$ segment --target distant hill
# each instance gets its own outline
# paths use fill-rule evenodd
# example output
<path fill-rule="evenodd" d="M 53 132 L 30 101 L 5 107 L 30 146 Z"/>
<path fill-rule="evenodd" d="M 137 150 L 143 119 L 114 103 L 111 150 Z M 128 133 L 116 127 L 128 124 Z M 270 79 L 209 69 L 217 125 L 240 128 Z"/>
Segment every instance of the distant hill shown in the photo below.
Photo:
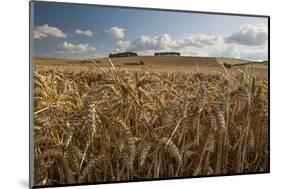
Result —
<path fill-rule="evenodd" d="M 191 68 L 197 67 L 201 68 L 205 67 L 212 68 L 221 68 L 225 63 L 233 65 L 238 64 L 253 63 L 250 61 L 239 59 L 228 58 L 214 57 L 207 57 L 185 56 L 132 56 L 130 57 L 115 57 L 111 59 L 115 66 L 119 67 L 131 65 L 138 65 L 139 62 L 142 62 L 144 64 L 140 64 L 144 67 L 151 68 L 160 68 L 187 67 Z M 36 57 L 35 60 L 36 64 L 61 65 L 68 64 L 66 65 L 73 64 L 80 64 L 87 65 L 93 61 L 89 59 L 87 60 L 68 59 L 52 58 Z M 109 66 L 110 64 L 107 56 L 106 58 L 97 58 L 93 59 L 97 63 L 102 66 Z"/>
<path fill-rule="evenodd" d="M 132 57 L 127 57 L 111 58 L 111 59 L 114 63 L 118 65 L 122 64 L 127 63 L 142 61 L 150 65 L 157 65 L 159 64 L 164 65 L 168 65 L 172 64 L 174 66 L 187 66 L 197 64 L 203 66 L 221 66 L 218 64 L 229 63 L 227 64 L 232 64 L 251 63 L 251 61 L 244 60 L 240 59 L 229 58 L 213 57 L 207 57 L 187 56 L 136 56 Z M 92 61 L 87 60 L 69 59 L 55 58 L 39 57 L 35 57 L 34 60 L 38 63 L 47 63 L 51 64 L 64 63 L 89 63 Z M 98 61 L 99 63 L 103 63 L 107 64 L 108 63 L 108 59 L 107 57 L 105 58 L 98 58 L 92 59 Z"/>
<path fill-rule="evenodd" d="M 122 65 L 126 63 L 137 62 L 141 61 L 144 62 L 144 65 L 151 66 L 193 66 L 196 64 L 202 66 L 215 67 L 220 66 L 217 61 L 216 58 L 202 57 L 181 56 L 136 56 L 134 57 L 133 57 L 111 58 L 115 65 Z M 108 62 L 108 58 L 100 58 L 95 60 L 101 63 L 107 64 Z"/>
<path fill-rule="evenodd" d="M 231 58 L 217 57 L 216 59 L 218 63 L 223 64 L 223 63 L 232 64 L 239 64 L 248 63 L 252 63 L 252 61 L 251 61 L 240 59 Z"/>
<path fill-rule="evenodd" d="M 194 73 L 198 71 L 206 73 L 210 73 L 225 72 L 224 65 L 228 64 L 237 66 L 230 66 L 227 72 L 235 72 L 238 70 L 236 68 L 240 69 L 244 69 L 248 67 L 247 64 L 254 63 L 255 72 L 254 74 L 267 76 L 267 67 L 265 64 L 257 63 L 245 60 L 229 58 L 213 57 L 208 57 L 174 56 L 135 56 L 133 57 L 125 57 L 111 58 L 111 59 L 115 66 L 121 68 L 129 70 L 134 70 L 138 69 L 150 71 L 177 71 L 189 73 Z M 52 65 L 60 67 L 69 66 L 79 66 L 79 69 L 85 69 L 86 72 L 89 68 L 94 69 L 98 68 L 94 64 L 93 60 L 101 67 L 107 66 L 111 67 L 108 57 L 104 58 L 86 59 L 81 60 L 73 59 L 46 58 L 46 57 L 36 57 L 33 62 L 37 65 L 46 65 L 50 66 Z"/>

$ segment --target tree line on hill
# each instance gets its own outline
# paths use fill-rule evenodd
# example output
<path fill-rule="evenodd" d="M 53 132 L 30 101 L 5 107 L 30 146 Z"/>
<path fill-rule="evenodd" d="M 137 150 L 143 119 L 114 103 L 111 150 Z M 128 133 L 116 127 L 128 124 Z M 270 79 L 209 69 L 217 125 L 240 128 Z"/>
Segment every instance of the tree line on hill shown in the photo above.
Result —
<path fill-rule="evenodd" d="M 109 54 L 109 58 L 120 57 L 127 57 L 138 56 L 138 54 L 133 52 L 122 52 L 120 53 L 111 53 Z M 158 52 L 153 54 L 155 55 L 153 56 L 180 56 L 180 53 L 178 52 Z"/>

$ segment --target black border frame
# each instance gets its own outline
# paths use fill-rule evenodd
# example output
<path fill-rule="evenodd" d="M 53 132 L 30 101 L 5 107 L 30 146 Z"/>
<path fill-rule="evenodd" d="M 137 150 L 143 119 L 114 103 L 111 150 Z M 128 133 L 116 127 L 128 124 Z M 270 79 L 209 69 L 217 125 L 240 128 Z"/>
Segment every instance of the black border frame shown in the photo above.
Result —
<path fill-rule="evenodd" d="M 175 180 L 197 178 L 206 178 L 217 177 L 234 176 L 245 175 L 266 174 L 270 174 L 270 63 L 270 15 L 243 14 L 239 13 L 212 12 L 206 11 L 198 11 L 186 10 L 170 9 L 156 8 L 138 7 L 110 5 L 96 4 L 82 3 L 78 3 L 62 2 L 52 1 L 30 0 L 29 3 L 29 188 L 50 188 L 57 187 L 78 186 L 93 185 L 108 184 L 127 183 L 131 183 L 149 181 L 156 181 Z M 30 166 L 34 164 L 33 157 L 33 124 L 32 126 L 33 118 L 33 96 L 30 94 L 33 94 L 33 68 L 32 64 L 33 56 L 32 52 L 33 44 L 32 29 L 34 23 L 33 20 L 33 14 L 32 10 L 34 1 L 35 2 L 50 4 L 52 3 L 56 4 L 88 6 L 118 8 L 138 10 L 148 10 L 172 12 L 180 12 L 187 13 L 204 14 L 219 15 L 238 16 L 253 17 L 268 18 L 268 170 L 261 172 L 253 172 L 241 173 L 225 174 L 209 175 L 199 176 L 177 177 L 172 177 L 153 179 L 125 180 L 121 181 L 115 181 L 90 183 L 86 182 L 85 183 L 69 184 L 40 185 L 34 186 L 33 179 L 33 174 L 34 168 Z"/>

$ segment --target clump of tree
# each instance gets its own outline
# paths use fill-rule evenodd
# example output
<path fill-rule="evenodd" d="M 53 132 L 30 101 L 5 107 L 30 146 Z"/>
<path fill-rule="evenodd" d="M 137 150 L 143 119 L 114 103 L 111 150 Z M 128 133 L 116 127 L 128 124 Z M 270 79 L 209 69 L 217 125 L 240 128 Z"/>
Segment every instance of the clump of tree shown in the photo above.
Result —
<path fill-rule="evenodd" d="M 178 52 L 157 52 L 159 53 L 154 53 L 154 56 L 180 56 L 180 53 Z"/>
<path fill-rule="evenodd" d="M 138 61 L 140 62 L 128 62 L 124 64 L 127 65 L 138 65 L 136 66 L 140 65 L 144 65 L 144 62 L 142 61 Z"/>
<path fill-rule="evenodd" d="M 115 54 L 111 53 L 109 55 L 110 58 L 117 57 L 125 57 L 138 56 L 138 54 L 133 52 L 124 52 L 120 53 L 113 53 Z"/>

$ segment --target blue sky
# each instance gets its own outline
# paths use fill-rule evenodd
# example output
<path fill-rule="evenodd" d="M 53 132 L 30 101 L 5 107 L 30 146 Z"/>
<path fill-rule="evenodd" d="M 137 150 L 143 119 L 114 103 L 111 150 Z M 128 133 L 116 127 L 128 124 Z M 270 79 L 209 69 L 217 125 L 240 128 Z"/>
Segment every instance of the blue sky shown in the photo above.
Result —
<path fill-rule="evenodd" d="M 59 57 L 70 58 L 87 58 L 107 56 L 112 52 L 133 51 L 145 55 L 151 55 L 155 52 L 166 51 L 176 51 L 180 52 L 184 55 L 201 56 L 220 56 L 258 60 L 267 60 L 267 40 L 268 36 L 267 25 L 267 18 L 238 16 L 217 15 L 179 12 L 133 9 L 92 6 L 52 3 L 34 2 L 34 28 L 33 32 L 34 40 L 34 56 L 41 56 Z"/>

